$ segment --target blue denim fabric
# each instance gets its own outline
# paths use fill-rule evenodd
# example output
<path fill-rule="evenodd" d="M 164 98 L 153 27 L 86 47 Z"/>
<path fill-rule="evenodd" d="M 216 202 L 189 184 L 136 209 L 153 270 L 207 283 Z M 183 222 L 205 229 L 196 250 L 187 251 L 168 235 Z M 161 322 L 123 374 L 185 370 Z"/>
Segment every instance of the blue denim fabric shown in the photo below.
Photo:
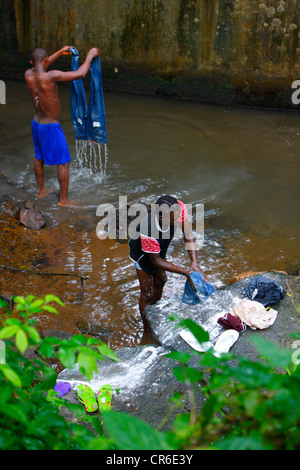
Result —
<path fill-rule="evenodd" d="M 91 74 L 90 91 L 88 109 L 88 135 L 89 139 L 99 143 L 107 143 L 106 121 L 104 99 L 103 93 L 102 82 L 101 65 L 99 56 L 94 58 L 91 64 L 90 70 Z"/>
<path fill-rule="evenodd" d="M 86 140 L 88 136 L 87 135 L 87 121 L 88 117 L 85 91 L 82 79 L 78 79 L 71 82 L 71 116 L 75 139 Z M 72 51 L 72 62 L 71 67 L 72 71 L 78 70 L 79 54 L 76 48 L 72 46 L 70 50 Z"/>
<path fill-rule="evenodd" d="M 71 116 L 75 139 L 80 140 L 91 140 L 100 143 L 107 143 L 106 121 L 104 99 L 102 84 L 101 65 L 99 56 L 92 60 L 90 71 L 91 73 L 89 103 L 87 107 L 86 96 L 82 79 L 74 80 L 71 85 Z M 70 49 L 72 52 L 72 70 L 77 70 L 79 61 L 79 53 L 73 45 Z"/>
<path fill-rule="evenodd" d="M 204 301 L 215 291 L 215 287 L 205 281 L 201 273 L 197 272 L 191 272 L 190 276 L 196 288 L 196 293 L 192 288 L 187 280 L 185 284 L 184 294 L 183 295 L 182 301 L 187 304 L 192 305 L 196 305 Z"/>

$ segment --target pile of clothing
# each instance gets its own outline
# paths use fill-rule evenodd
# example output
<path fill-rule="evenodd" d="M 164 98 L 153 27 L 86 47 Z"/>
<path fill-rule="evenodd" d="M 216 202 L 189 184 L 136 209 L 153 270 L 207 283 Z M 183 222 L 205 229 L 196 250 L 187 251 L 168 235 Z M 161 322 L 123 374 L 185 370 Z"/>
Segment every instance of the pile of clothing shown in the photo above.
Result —
<path fill-rule="evenodd" d="M 221 334 L 214 345 L 209 341 L 203 343 L 199 343 L 195 336 L 187 329 L 183 329 L 180 333 L 181 338 L 186 342 L 194 349 L 200 352 L 204 352 L 212 348 L 216 357 L 220 357 L 222 353 L 227 353 L 238 338 L 240 333 L 245 331 L 249 326 L 252 330 L 269 328 L 275 322 L 278 312 L 270 307 L 282 299 L 283 299 L 286 293 L 282 287 L 277 282 L 263 276 L 259 276 L 251 280 L 248 286 L 243 292 L 247 298 L 244 299 L 228 313 L 216 320 L 226 331 Z M 192 305 L 196 305 L 206 300 L 215 290 L 214 286 L 206 282 L 200 273 L 194 272 L 190 275 L 195 287 L 194 291 L 188 281 L 186 281 L 182 302 Z"/>
<path fill-rule="evenodd" d="M 243 291 L 247 298 L 242 300 L 238 305 L 233 308 L 231 313 L 229 313 L 218 319 L 218 323 L 226 329 L 234 329 L 239 332 L 244 332 L 248 325 L 252 330 L 269 328 L 275 322 L 278 312 L 270 307 L 271 305 L 276 303 L 285 297 L 286 292 L 277 282 L 263 276 L 259 276 L 250 281 L 249 286 Z"/>

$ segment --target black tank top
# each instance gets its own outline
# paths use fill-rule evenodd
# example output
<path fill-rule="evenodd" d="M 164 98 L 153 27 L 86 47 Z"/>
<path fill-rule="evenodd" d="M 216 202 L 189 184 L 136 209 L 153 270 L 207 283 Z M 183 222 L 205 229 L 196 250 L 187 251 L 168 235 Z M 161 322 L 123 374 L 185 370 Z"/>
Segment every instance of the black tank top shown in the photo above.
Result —
<path fill-rule="evenodd" d="M 162 259 L 165 259 L 168 248 L 174 236 L 175 230 L 174 225 L 170 225 L 167 231 L 161 231 L 155 211 L 150 211 L 147 215 L 136 228 L 137 238 L 135 239 L 131 238 L 129 241 L 130 257 L 133 261 L 137 262 L 143 270 L 149 274 L 152 274 L 156 272 L 160 269 L 152 264 L 147 253 L 142 250 L 142 247 L 140 235 L 153 238 L 160 244 L 160 252 L 159 254 Z"/>

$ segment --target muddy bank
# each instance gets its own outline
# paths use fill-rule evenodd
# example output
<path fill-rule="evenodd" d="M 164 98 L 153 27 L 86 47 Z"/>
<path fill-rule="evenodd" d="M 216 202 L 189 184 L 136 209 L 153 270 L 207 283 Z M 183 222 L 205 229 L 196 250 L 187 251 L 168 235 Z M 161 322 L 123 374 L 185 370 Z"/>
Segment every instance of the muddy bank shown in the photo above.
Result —
<path fill-rule="evenodd" d="M 59 190 L 44 199 L 39 200 L 32 196 L 32 192 L 27 192 L 25 188 L 20 189 L 10 181 L 6 174 L 0 173 L 0 218 L 1 230 L 0 249 L 1 255 L 0 278 L 0 295 L 9 300 L 16 295 L 24 296 L 31 294 L 38 296 L 43 296 L 49 293 L 59 296 L 66 306 L 61 317 L 44 315 L 38 318 L 38 327 L 42 335 L 46 335 L 54 329 L 58 335 L 67 337 L 77 333 L 89 334 L 107 341 L 111 335 L 110 330 L 97 323 L 90 325 L 82 314 L 74 315 L 74 309 L 84 310 L 84 299 L 86 283 L 89 277 L 86 273 L 66 269 L 68 258 L 68 249 L 71 244 L 80 243 L 80 237 L 78 233 L 82 227 L 77 227 L 77 231 L 71 230 L 66 231 L 66 224 L 53 225 L 53 220 L 44 215 L 44 207 L 50 204 L 57 204 L 59 197 Z M 35 227 L 31 225 L 32 221 L 30 217 L 24 217 L 24 213 L 29 212 L 38 213 L 44 222 Z M 92 220 L 89 230 L 93 229 L 97 221 Z M 72 312 L 72 318 L 67 319 Z M 22 213 L 24 218 L 19 219 Z"/>

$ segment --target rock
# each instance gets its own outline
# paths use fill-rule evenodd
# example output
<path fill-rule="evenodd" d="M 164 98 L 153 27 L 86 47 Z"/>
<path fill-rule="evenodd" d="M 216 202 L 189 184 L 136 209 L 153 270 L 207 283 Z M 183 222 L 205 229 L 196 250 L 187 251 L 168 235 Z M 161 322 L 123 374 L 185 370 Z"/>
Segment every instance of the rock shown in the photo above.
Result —
<path fill-rule="evenodd" d="M 33 208 L 33 204 L 29 201 L 25 201 L 24 206 L 18 210 L 15 216 L 19 223 L 27 227 L 28 228 L 35 230 L 40 230 L 46 223 L 46 222 L 41 212 Z"/>
<path fill-rule="evenodd" d="M 194 306 L 183 304 L 180 296 L 174 297 L 165 297 L 155 305 L 149 306 L 145 311 L 146 317 L 160 346 L 154 345 L 139 346 L 132 348 L 122 348 L 115 351 L 121 362 L 117 363 L 107 359 L 98 364 L 98 373 L 94 375 L 91 381 L 87 382 L 80 373 L 76 365 L 72 371 L 64 370 L 58 375 L 58 380 L 71 382 L 72 388 L 64 398 L 74 403 L 78 403 L 76 391 L 78 383 L 87 383 L 97 393 L 100 386 L 106 383 L 110 383 L 114 389 L 120 389 L 119 394 L 114 393 L 112 405 L 113 409 L 125 411 L 135 414 L 153 426 L 159 425 L 167 414 L 169 410 L 169 401 L 173 396 L 175 392 L 186 392 L 186 387 L 175 378 L 172 370 L 176 362 L 168 358 L 167 354 L 173 349 L 191 353 L 192 349 L 179 335 L 180 330 L 175 321 L 170 321 L 169 316 L 176 314 L 181 318 L 191 318 L 210 333 L 210 340 L 215 343 L 220 334 L 225 331 L 217 322 L 218 318 L 228 312 L 244 298 L 243 290 L 250 282 L 249 278 L 218 289 L 204 303 Z M 244 332 L 240 334 L 238 339 L 231 349 L 232 354 L 253 358 L 257 357 L 256 350 L 249 341 L 252 336 L 257 334 L 273 342 L 281 347 L 291 348 L 291 341 L 290 334 L 299 331 L 297 315 L 293 302 L 300 303 L 298 298 L 300 282 L 299 278 L 269 271 L 265 276 L 275 280 L 286 289 L 288 285 L 292 292 L 294 297 L 286 295 L 280 302 L 272 306 L 278 313 L 275 323 L 270 327 L 264 330 L 254 331 L 249 328 Z M 205 398 L 201 393 L 201 388 L 197 387 L 196 405 L 199 410 L 203 405 Z M 190 365 L 196 367 L 198 363 L 198 357 L 194 355 Z M 190 402 L 184 402 L 183 409 L 189 411 Z"/>
<path fill-rule="evenodd" d="M 7 308 L 12 311 L 14 307 L 14 303 L 13 296 L 11 295 L 0 294 L 0 299 L 7 303 Z"/>
<path fill-rule="evenodd" d="M 234 276 L 232 280 L 231 279 L 231 284 L 233 284 L 238 281 L 251 277 L 258 275 L 261 275 L 267 272 L 265 271 L 260 272 L 256 271 L 247 271 L 249 272 L 240 273 Z M 273 271 L 276 272 L 287 275 L 288 274 L 284 271 Z"/>
<path fill-rule="evenodd" d="M 103 340 L 103 337 L 107 337 L 112 335 L 112 332 L 107 328 L 100 325 L 96 323 L 91 324 L 85 320 L 81 320 L 76 323 L 77 328 L 84 334 L 92 336 L 101 340 Z"/>
<path fill-rule="evenodd" d="M 67 339 L 71 339 L 73 335 L 70 333 L 65 331 L 52 328 L 48 329 L 42 329 L 41 332 L 41 336 L 42 338 L 49 337 L 55 337 L 61 340 Z"/>

